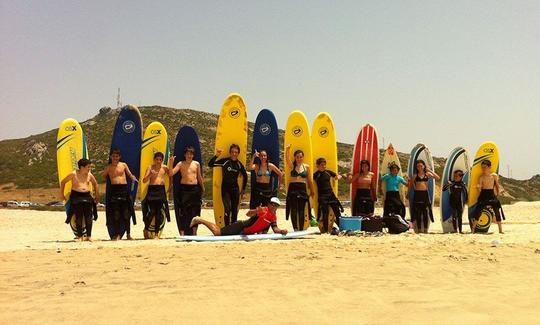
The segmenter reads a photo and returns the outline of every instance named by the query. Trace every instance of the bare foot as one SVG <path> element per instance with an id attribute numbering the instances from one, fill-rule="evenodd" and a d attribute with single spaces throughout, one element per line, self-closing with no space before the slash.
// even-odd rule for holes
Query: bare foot
<path id="1" fill-rule="evenodd" d="M 81 242 L 85 240 L 84 239 L 83 237 L 77 237 L 76 240 L 77 241 Z"/>
<path id="2" fill-rule="evenodd" d="M 86 241 L 92 242 L 94 241 L 90 238 L 92 237 L 86 237 Z"/>
<path id="3" fill-rule="evenodd" d="M 127 238 L 125 239 L 129 240 L 133 240 L 133 239 L 130 234 L 127 234 Z"/>
<path id="4" fill-rule="evenodd" d="M 197 216 L 193 218 L 190 224 L 190 228 L 192 228 L 197 225 L 200 224 L 203 219 L 203 218 Z"/>

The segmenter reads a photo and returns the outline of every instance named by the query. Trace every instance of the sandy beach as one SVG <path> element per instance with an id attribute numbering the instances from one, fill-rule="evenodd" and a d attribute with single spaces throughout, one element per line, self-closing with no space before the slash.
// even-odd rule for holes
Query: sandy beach
<path id="1" fill-rule="evenodd" d="M 108 241 L 103 212 L 94 227 L 94 242 L 75 242 L 62 212 L 48 212 L 0 209 L 0 224 L 0 324 L 80 323 L 85 324 L 147 324 L 153 322 L 199 324 L 247 324 L 260 323 L 283 324 L 416 324 L 421 323 L 460 324 L 466 321 L 473 324 L 532 324 L 540 317 L 537 305 L 540 300 L 540 201 L 505 206 L 507 221 L 504 225 L 505 234 L 494 233 L 496 226 L 491 228 L 489 235 L 442 234 L 439 221 L 433 224 L 428 235 L 403 234 L 374 237 L 343 237 L 316 235 L 301 240 L 216 243 L 177 242 L 176 222 L 167 223 L 162 240 L 142 240 L 142 220 L 131 230 L 136 240 L 115 242 Z M 284 221 L 284 210 L 279 210 L 279 225 L 291 230 L 290 222 Z M 212 210 L 204 210 L 203 218 L 213 219 Z M 210 234 L 204 227 L 198 234 Z"/>

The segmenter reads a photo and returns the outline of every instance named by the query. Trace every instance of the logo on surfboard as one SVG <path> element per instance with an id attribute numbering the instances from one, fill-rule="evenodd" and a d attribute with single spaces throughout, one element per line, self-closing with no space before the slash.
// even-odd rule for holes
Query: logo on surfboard
<path id="1" fill-rule="evenodd" d="M 65 131 L 72 132 L 77 131 L 77 126 L 75 125 L 70 125 L 72 126 L 67 126 L 65 127 Z"/>
<path id="2" fill-rule="evenodd" d="M 238 118 L 240 115 L 240 111 L 239 109 L 234 107 L 235 108 L 232 108 L 229 112 L 229 116 L 234 119 Z"/>
<path id="3" fill-rule="evenodd" d="M 265 136 L 269 135 L 271 133 L 272 129 L 267 123 L 265 123 L 261 125 L 259 129 L 260 133 Z"/>
<path id="4" fill-rule="evenodd" d="M 163 130 L 157 129 L 155 130 L 151 130 L 151 134 L 160 135 L 161 135 L 161 131 Z"/>
<path id="5" fill-rule="evenodd" d="M 323 127 L 319 128 L 318 132 L 320 137 L 324 138 L 328 136 L 329 132 L 327 127 Z"/>
<path id="6" fill-rule="evenodd" d="M 303 131 L 302 127 L 298 126 L 296 126 L 292 128 L 292 135 L 296 137 L 300 137 L 303 133 Z"/>
<path id="7" fill-rule="evenodd" d="M 133 133 L 135 129 L 135 123 L 129 119 L 122 124 L 122 128 L 125 133 Z"/>
<path id="8" fill-rule="evenodd" d="M 495 149 L 496 148 L 484 148 L 483 151 L 485 153 L 494 153 Z"/>

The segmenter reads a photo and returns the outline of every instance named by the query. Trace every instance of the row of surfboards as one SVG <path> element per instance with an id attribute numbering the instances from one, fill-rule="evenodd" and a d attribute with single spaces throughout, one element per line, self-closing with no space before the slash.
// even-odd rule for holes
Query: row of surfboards
<path id="1" fill-rule="evenodd" d="M 153 122 L 147 126 L 143 135 L 143 122 L 139 111 L 135 106 L 127 105 L 120 110 L 112 135 L 111 148 L 121 149 L 122 161 L 128 164 L 133 174 L 142 177 L 148 166 L 152 164 L 154 153 L 159 151 L 165 154 L 164 162 L 168 161 L 170 149 L 166 128 L 160 122 Z M 311 174 L 315 168 L 315 160 L 322 157 L 327 160 L 327 169 L 338 172 L 338 165 L 336 131 L 330 115 L 324 111 L 316 116 L 311 131 L 305 115 L 297 110 L 289 115 L 285 130 L 284 147 L 291 146 L 291 156 L 297 150 L 304 151 L 304 161 L 312 166 Z M 233 93 L 226 98 L 222 106 L 216 131 L 215 148 L 224 149 L 220 158 L 226 157 L 231 144 L 237 144 L 241 149 L 238 159 L 245 165 L 247 160 L 248 127 L 247 110 L 243 99 L 239 94 Z M 76 120 L 70 118 L 63 121 L 59 128 L 57 139 L 57 163 L 59 180 L 77 168 L 77 161 L 81 158 L 88 158 L 87 142 L 84 132 Z M 379 153 L 377 133 L 372 125 L 367 124 L 361 128 L 355 144 L 352 163 L 352 173 L 358 173 L 360 166 L 360 160 L 370 160 L 371 170 L 377 178 L 386 171 L 390 163 L 400 164 L 396 151 L 390 143 L 384 155 L 379 169 Z M 479 148 L 471 170 L 466 150 L 460 147 L 453 150 L 448 158 L 443 177 L 443 184 L 451 179 L 454 170 L 461 169 L 466 173 L 465 181 L 475 185 L 480 173 L 480 162 L 484 159 L 490 159 L 497 173 L 499 156 L 497 146 L 492 142 L 486 142 Z M 280 160 L 280 151 L 277 121 L 271 110 L 263 109 L 258 114 L 254 127 L 251 152 L 266 150 L 270 161 L 279 166 Z M 196 151 L 195 159 L 203 165 L 199 138 L 196 131 L 190 126 L 182 126 L 177 133 L 173 153 L 175 157 L 174 165 L 180 160 L 186 146 L 193 146 Z M 213 173 L 213 204 L 216 223 L 220 226 L 224 226 L 224 210 L 221 195 L 221 186 L 222 174 L 220 168 L 214 168 Z M 417 159 L 423 159 L 429 169 L 434 170 L 432 157 L 427 147 L 420 143 L 412 149 L 408 174 Z M 453 231 L 449 213 L 448 193 L 443 191 L 441 198 L 441 215 L 444 232 Z M 134 202 L 138 192 L 141 200 L 145 199 L 148 184 L 132 182 L 128 178 L 128 184 Z M 492 211 L 484 211 L 478 226 L 479 231 L 488 230 L 493 215 Z M 474 213 L 478 192 L 474 186 L 469 186 L 469 216 Z M 305 208 L 304 229 L 308 229 L 310 217 L 309 212 Z M 285 163 L 285 188 L 288 187 L 290 171 Z M 180 175 L 175 175 L 172 190 L 176 193 Z M 315 185 L 315 197 L 311 202 L 315 212 L 317 211 L 316 184 Z M 434 182 L 430 180 L 429 189 L 433 203 Z M 356 192 L 356 183 L 351 185 L 351 202 Z M 68 197 L 71 190 L 71 184 L 67 184 L 64 194 Z M 331 215 L 325 229 L 330 229 L 334 219 Z M 336 196 L 338 192 L 337 181 L 333 185 Z M 252 186 L 256 178 L 252 171 Z M 161 231 L 164 225 L 157 225 Z M 277 188 L 277 178 L 274 184 Z"/>

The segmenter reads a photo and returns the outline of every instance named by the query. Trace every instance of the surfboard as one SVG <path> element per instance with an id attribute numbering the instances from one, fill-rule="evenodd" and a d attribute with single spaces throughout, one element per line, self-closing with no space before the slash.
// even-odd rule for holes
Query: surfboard
<path id="1" fill-rule="evenodd" d="M 164 126 L 159 122 L 152 122 L 145 130 L 141 148 L 139 195 L 141 202 L 143 213 L 145 213 L 149 208 L 145 201 L 149 184 L 142 181 L 149 166 L 153 165 L 154 154 L 160 152 L 164 154 L 163 164 L 167 165 L 169 154 L 169 146 L 167 132 Z M 153 218 L 149 227 L 149 238 L 153 238 L 157 232 L 161 235 L 166 221 L 164 216 L 162 223 L 158 225 L 155 224 L 155 218 Z M 165 177 L 165 188 L 167 192 L 170 184 L 168 177 Z M 166 211 L 162 211 L 163 215 L 165 215 Z"/>
<path id="2" fill-rule="evenodd" d="M 297 150 L 302 150 L 304 154 L 304 163 L 308 165 L 312 163 L 312 146 L 309 127 L 308 124 L 307 119 L 303 112 L 296 110 L 291 112 L 287 120 L 284 141 L 284 149 L 290 144 L 291 145 L 290 152 L 291 163 L 294 159 L 294 152 Z M 310 225 L 310 212 L 307 208 L 308 204 L 307 202 L 305 210 L 303 230 L 306 230 Z M 290 175 L 291 169 L 286 162 L 285 165 L 285 187 L 287 190 L 290 182 Z M 310 171 L 307 177 L 312 179 L 313 175 L 313 166 L 310 166 Z M 309 186 L 307 189 L 309 195 Z"/>
<path id="3" fill-rule="evenodd" d="M 390 143 L 383 155 L 383 158 L 381 163 L 380 172 L 381 176 L 387 173 L 390 173 L 389 166 L 395 163 L 400 169 L 397 175 L 403 176 L 402 168 L 397 152 L 391 143 Z M 404 186 L 400 186 L 400 193 L 402 202 L 405 203 L 405 198 L 407 190 Z M 384 180 L 381 184 L 384 198 L 386 194 L 386 183 Z"/>
<path id="4" fill-rule="evenodd" d="M 195 149 L 195 153 L 193 160 L 199 162 L 202 174 L 203 168 L 202 154 L 200 144 L 199 137 L 196 131 L 192 126 L 187 125 L 181 127 L 176 135 L 173 153 L 175 157 L 172 169 L 179 162 L 184 160 L 184 151 L 186 147 L 190 146 Z M 173 176 L 173 197 L 175 213 L 178 228 L 180 233 L 180 200 L 179 202 L 181 176 L 179 172 Z M 191 233 L 190 229 L 185 231 Z"/>
<path id="5" fill-rule="evenodd" d="M 262 109 L 257 116 L 253 132 L 251 152 L 252 154 L 256 151 L 266 150 L 268 157 L 268 161 L 279 167 L 280 161 L 279 132 L 276 119 L 272 111 L 268 109 Z M 272 174 L 271 183 L 272 181 L 273 196 L 277 196 L 278 192 L 279 179 L 278 179 L 277 175 Z M 256 181 L 256 176 L 254 171 L 251 171 L 251 190 L 253 191 Z M 253 203 L 250 198 L 250 208 L 254 208 Z M 255 162 L 258 162 L 258 157 Z"/>
<path id="6" fill-rule="evenodd" d="M 360 170 L 360 163 L 363 159 L 369 161 L 370 165 L 370 171 L 373 173 L 378 187 L 379 173 L 379 153 L 377 133 L 375 127 L 369 124 L 365 124 L 360 130 L 356 140 L 353 152 L 352 171 L 353 175 L 357 174 Z M 351 206 L 354 204 L 358 185 L 356 181 L 350 184 L 350 192 Z"/>
<path id="7" fill-rule="evenodd" d="M 465 175 L 469 173 L 470 165 L 467 150 L 462 147 L 455 147 L 450 153 L 446 162 L 441 180 L 441 196 L 440 210 L 443 233 L 454 232 L 451 216 L 452 210 L 450 204 L 450 191 L 445 186 L 450 182 L 454 180 L 453 177 L 455 171 L 460 170 L 464 173 L 463 181 L 467 187 L 466 179 Z M 465 197 L 463 201 L 465 204 Z"/>
<path id="8" fill-rule="evenodd" d="M 428 148 L 423 144 L 419 143 L 412 149 L 409 160 L 407 172 L 409 179 L 413 180 L 413 176 L 415 172 L 416 162 L 419 160 L 423 160 L 425 163 L 427 169 L 434 172 L 434 164 L 432 156 Z M 433 209 L 434 201 L 435 181 L 433 178 L 429 178 L 428 183 L 428 194 L 431 204 Z M 414 189 L 411 189 L 408 194 L 409 204 L 409 213 L 412 218 L 413 203 L 414 201 Z M 428 229 L 431 222 L 428 217 Z"/>
<path id="9" fill-rule="evenodd" d="M 301 238 L 311 235 L 319 233 L 314 230 L 304 230 L 302 231 L 290 232 L 285 235 L 279 234 L 265 234 L 243 235 L 219 236 L 180 236 L 177 241 L 185 242 L 186 241 L 208 242 L 225 241 L 243 241 L 266 240 L 283 240 Z"/>
<path id="10" fill-rule="evenodd" d="M 139 111 L 137 107 L 132 105 L 128 105 L 121 108 L 114 127 L 112 136 L 110 150 L 117 149 L 121 151 L 121 156 L 120 161 L 127 164 L 132 174 L 138 176 L 140 173 L 140 162 L 142 138 L 142 119 Z M 133 205 L 136 199 L 138 188 L 138 183 L 133 181 L 126 176 L 127 183 L 131 196 Z M 122 237 L 126 230 L 124 226 L 116 231 L 111 223 L 106 226 L 111 239 L 115 233 L 122 233 Z M 109 190 L 111 185 L 109 177 L 106 178 L 106 202 L 109 202 Z M 111 162 L 109 157 L 109 163 Z"/>
<path id="11" fill-rule="evenodd" d="M 78 161 L 83 158 L 88 158 L 88 154 L 86 138 L 81 126 L 76 120 L 72 118 L 66 119 L 60 124 L 57 135 L 56 151 L 57 155 L 57 168 L 59 183 L 60 184 L 63 179 L 72 172 L 78 170 Z M 69 181 L 65 186 L 64 191 L 64 195 L 67 199 L 64 203 L 66 214 L 68 218 L 71 217 L 70 222 L 70 226 L 75 236 L 77 236 L 77 232 L 74 215 L 69 216 L 68 212 L 70 208 L 70 196 L 72 185 Z M 86 235 L 86 229 L 83 229 L 83 235 Z M 92 186 L 90 183 L 90 192 L 92 192 Z M 82 224 L 85 225 L 84 219 Z"/>
<path id="12" fill-rule="evenodd" d="M 229 157 L 229 149 L 232 144 L 237 144 L 240 148 L 238 159 L 245 167 L 246 163 L 247 141 L 247 109 L 241 96 L 236 93 L 231 93 L 225 100 L 222 106 L 216 130 L 215 149 L 222 149 L 223 151 L 218 159 Z M 224 208 L 221 194 L 222 170 L 220 167 L 213 168 L 213 175 L 212 182 L 213 186 L 212 191 L 214 215 L 216 223 L 219 227 L 225 227 L 224 212 Z M 242 183 L 242 177 L 238 177 L 239 188 L 241 189 Z"/>
<path id="13" fill-rule="evenodd" d="M 490 140 L 481 144 L 475 155 L 475 156 L 469 177 L 469 188 L 468 192 L 469 196 L 468 203 L 468 214 L 469 220 L 472 224 L 476 210 L 477 202 L 480 192 L 477 188 L 478 180 L 482 173 L 481 166 L 481 162 L 486 159 L 491 161 L 491 172 L 499 174 L 499 162 L 500 158 L 499 154 L 499 150 L 496 144 Z M 477 223 L 476 232 L 487 232 L 491 224 L 495 217 L 494 211 L 489 207 L 482 211 L 482 213 Z"/>
<path id="14" fill-rule="evenodd" d="M 319 112 L 314 121 L 311 135 L 312 149 L 312 157 L 313 159 L 311 164 L 313 173 L 317 170 L 316 160 L 320 158 L 326 158 L 326 168 L 338 174 L 338 164 L 337 149 L 336 134 L 333 122 L 328 112 Z M 314 210 L 317 216 L 319 230 L 323 232 L 326 228 L 327 232 L 331 231 L 335 221 L 335 215 L 332 209 L 329 209 L 328 224 L 324 225 L 323 218 L 319 216 L 318 203 L 318 190 L 316 182 L 313 182 L 314 191 L 315 193 L 312 201 Z M 331 185 L 335 194 L 338 198 L 338 183 L 337 179 L 331 179 Z"/>

